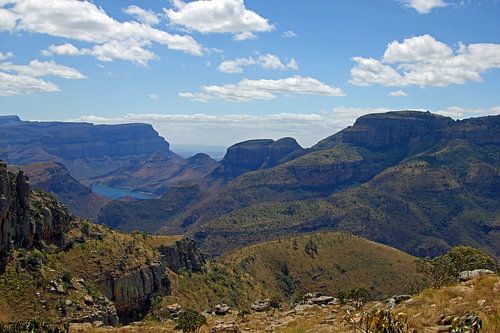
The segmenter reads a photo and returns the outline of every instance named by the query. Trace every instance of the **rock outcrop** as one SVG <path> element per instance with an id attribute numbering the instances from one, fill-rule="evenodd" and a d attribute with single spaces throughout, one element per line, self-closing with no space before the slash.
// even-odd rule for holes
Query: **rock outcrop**
<path id="1" fill-rule="evenodd" d="M 39 189 L 51 193 L 62 203 L 66 206 L 71 213 L 77 216 L 87 218 L 92 220 L 96 219 L 99 212 L 109 201 L 93 193 L 91 189 L 85 186 L 72 177 L 67 169 L 62 164 L 49 162 L 45 163 L 38 163 L 20 166 L 18 168 L 23 170 L 29 177 L 32 189 Z"/>
<path id="2" fill-rule="evenodd" d="M 145 160 L 154 154 L 160 152 L 175 155 L 169 149 L 169 143 L 159 136 L 152 126 L 147 124 L 95 125 L 88 123 L 38 122 L 22 121 L 16 117 L 0 117 L 0 145 L 3 149 L 0 153 L 0 158 L 9 163 L 20 165 L 41 162 L 59 162 L 65 165 L 73 176 L 78 179 L 90 178 L 103 175 L 119 168 Z"/>
<path id="3" fill-rule="evenodd" d="M 150 304 L 152 298 L 170 293 L 170 282 L 168 278 L 165 266 L 161 263 L 152 263 L 151 265 L 143 266 L 123 272 L 109 272 L 105 278 L 96 282 L 97 288 L 110 300 L 115 304 L 116 310 L 121 323 L 126 323 L 139 318 L 148 311 Z"/>
<path id="4" fill-rule="evenodd" d="M 229 179 L 235 178 L 239 175 L 247 172 L 265 168 L 269 168 L 285 162 L 299 156 L 305 150 L 292 138 L 283 138 L 276 141 L 268 139 L 251 140 L 235 144 L 227 149 L 227 152 L 219 167 L 213 171 L 213 176 Z"/>
<path id="5" fill-rule="evenodd" d="M 61 248 L 64 247 L 64 236 L 71 218 L 64 208 L 55 200 L 46 196 L 31 193 L 29 181 L 21 170 L 16 174 L 9 172 L 5 163 L 0 162 L 0 264 L 0 272 L 8 259 L 10 251 L 13 247 L 31 248 L 40 245 L 42 241 L 54 244 Z"/>
<path id="6" fill-rule="evenodd" d="M 183 270 L 194 272 L 200 272 L 202 269 L 206 261 L 206 257 L 196 246 L 194 240 L 188 238 L 184 238 L 177 241 L 172 245 L 168 246 L 160 246 L 158 249 L 161 255 L 161 261 L 167 265 L 169 269 L 177 273 L 182 269 Z"/>

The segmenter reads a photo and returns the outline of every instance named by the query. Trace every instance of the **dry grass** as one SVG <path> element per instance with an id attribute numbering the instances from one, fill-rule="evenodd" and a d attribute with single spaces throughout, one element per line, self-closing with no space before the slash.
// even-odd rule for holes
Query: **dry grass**
<path id="1" fill-rule="evenodd" d="M 420 332 L 426 327 L 431 327 L 437 325 L 440 317 L 444 315 L 462 315 L 468 311 L 472 311 L 482 319 L 485 332 L 500 332 L 500 280 L 498 276 L 491 276 L 436 290 L 430 289 L 423 291 L 420 295 L 415 297 L 411 303 L 402 305 L 396 308 L 395 311 L 403 312 L 407 314 L 410 324 Z M 484 299 L 484 305 L 480 304 Z"/>

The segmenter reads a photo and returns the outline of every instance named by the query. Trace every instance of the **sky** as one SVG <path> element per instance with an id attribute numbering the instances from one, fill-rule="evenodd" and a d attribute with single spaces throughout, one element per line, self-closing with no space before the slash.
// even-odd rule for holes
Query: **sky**
<path id="1" fill-rule="evenodd" d="M 0 115 L 18 115 L 25 120 L 83 121 L 97 123 L 148 122 L 173 145 L 204 145 L 227 146 L 247 139 L 293 137 L 305 148 L 353 123 L 362 114 L 406 109 L 426 110 L 459 119 L 500 113 L 500 0 L 185 0 L 122 0 L 118 1 L 52 0 L 0 0 Z"/>

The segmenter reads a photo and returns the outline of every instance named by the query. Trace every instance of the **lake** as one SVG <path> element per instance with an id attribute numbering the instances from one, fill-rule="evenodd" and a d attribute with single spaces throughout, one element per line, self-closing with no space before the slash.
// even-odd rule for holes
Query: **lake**
<path id="1" fill-rule="evenodd" d="M 155 197 L 151 194 L 142 192 L 137 192 L 132 189 L 125 188 L 121 187 L 114 187 L 98 185 L 93 185 L 91 189 L 95 193 L 101 196 L 115 200 L 127 196 L 137 199 L 151 199 Z"/>

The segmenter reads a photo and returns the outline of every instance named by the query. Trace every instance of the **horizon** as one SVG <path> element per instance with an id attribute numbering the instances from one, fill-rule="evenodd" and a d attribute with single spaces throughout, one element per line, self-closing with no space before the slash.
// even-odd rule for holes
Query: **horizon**
<path id="1" fill-rule="evenodd" d="M 168 141 L 176 145 L 228 146 L 248 139 L 292 137 L 306 148 L 350 125 L 361 115 L 396 110 L 426 110 L 457 119 L 500 114 L 499 90 L 500 82 L 500 1 L 404 0 L 334 2 L 317 0 L 310 2 L 262 2 L 251 0 L 162 1 L 153 3 L 142 0 L 112 1 L 53 0 L 50 7 L 44 1 L 9 0 L 0 3 L 0 114 L 17 114 L 24 120 L 53 121 L 83 121 L 98 124 L 131 123 L 149 123 Z"/>

